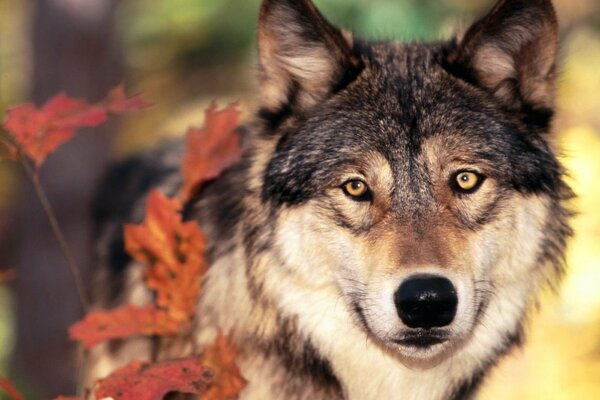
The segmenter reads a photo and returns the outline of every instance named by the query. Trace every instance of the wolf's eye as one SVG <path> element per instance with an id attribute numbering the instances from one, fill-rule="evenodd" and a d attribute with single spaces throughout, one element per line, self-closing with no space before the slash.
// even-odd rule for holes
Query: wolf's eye
<path id="1" fill-rule="evenodd" d="M 367 197 L 369 190 L 367 184 L 360 180 L 357 179 L 346 182 L 342 187 L 346 195 L 347 195 L 355 199 L 359 199 L 361 200 Z"/>
<path id="2" fill-rule="evenodd" d="M 479 188 L 483 182 L 484 176 L 472 171 L 462 171 L 454 175 L 452 185 L 455 190 L 460 193 L 466 193 L 466 194 L 475 192 Z"/>

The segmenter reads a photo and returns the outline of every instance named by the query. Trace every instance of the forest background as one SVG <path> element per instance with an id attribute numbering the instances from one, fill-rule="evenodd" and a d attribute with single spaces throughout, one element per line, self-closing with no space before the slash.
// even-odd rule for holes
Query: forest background
<path id="1" fill-rule="evenodd" d="M 203 111 L 215 99 L 221 104 L 240 100 L 243 110 L 253 109 L 256 89 L 255 29 L 259 0 L 0 0 L 0 121 L 10 105 L 33 99 L 38 105 L 60 91 L 92 101 L 100 100 L 110 88 L 124 81 L 129 93 L 141 92 L 156 107 L 95 129 L 94 135 L 79 135 L 49 158 L 40 176 L 87 278 L 92 267 L 89 213 L 91 196 L 101 174 L 111 162 L 185 132 L 188 125 L 200 125 Z M 508 359 L 487 380 L 481 397 L 487 399 L 600 399 L 600 181 L 600 0 L 554 0 L 561 25 L 562 46 L 555 142 L 570 173 L 570 182 L 579 196 L 575 204 L 579 213 L 574 222 L 576 233 L 568 252 L 569 272 L 558 293 L 545 295 L 538 314 L 531 320 L 526 347 Z M 73 356 L 76 345 L 68 340 L 67 327 L 82 316 L 75 289 L 58 248 L 30 186 L 19 169 L 8 163 L 0 163 L 0 271 L 15 270 L 17 276 L 0 284 L 0 375 L 10 376 L 30 398 L 45 398 L 75 391 Z M 446 37 L 487 10 L 495 0 L 315 0 L 327 18 L 368 38 L 432 39 Z"/>

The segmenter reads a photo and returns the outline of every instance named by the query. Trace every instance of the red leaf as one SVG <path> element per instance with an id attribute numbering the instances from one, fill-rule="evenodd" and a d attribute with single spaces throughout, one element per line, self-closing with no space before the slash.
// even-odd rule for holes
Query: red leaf
<path id="1" fill-rule="evenodd" d="M 161 400 L 168 392 L 177 392 L 199 394 L 204 390 L 212 377 L 211 371 L 200 364 L 199 359 L 186 359 L 149 364 L 136 361 L 123 368 L 116 371 L 107 378 L 100 380 L 94 394 L 97 399 L 110 398 L 117 400 Z"/>
<path id="2" fill-rule="evenodd" d="M 208 267 L 204 259 L 204 253 L 206 245 L 206 239 L 195 221 L 184 222 L 180 213 L 182 206 L 178 200 L 168 198 L 156 190 L 149 194 L 145 221 L 140 225 L 125 225 L 125 235 L 126 250 L 135 259 L 151 266 L 145 272 L 147 286 L 156 292 L 156 303 L 167 311 L 171 318 L 185 322 L 194 317 L 201 288 L 202 278 Z"/>
<path id="3" fill-rule="evenodd" d="M 9 380 L 1 376 L 0 377 L 0 391 L 4 391 L 8 396 L 10 400 L 22 400 L 26 399 L 24 397 Z"/>
<path id="4" fill-rule="evenodd" d="M 238 398 L 240 392 L 247 384 L 236 363 L 237 351 L 233 346 L 229 338 L 225 337 L 220 330 L 214 343 L 203 352 L 202 359 L 202 364 L 212 369 L 214 373 L 214 380 L 210 383 L 206 392 L 201 395 L 201 400 L 225 400 Z"/>
<path id="5" fill-rule="evenodd" d="M 109 112 L 119 114 L 135 112 L 151 106 L 151 104 L 146 102 L 141 95 L 137 95 L 127 98 L 125 94 L 123 85 L 119 85 L 111 90 L 108 95 L 106 101 L 106 107 Z"/>
<path id="6" fill-rule="evenodd" d="M 46 117 L 49 129 L 64 130 L 86 127 L 95 127 L 106 121 L 107 116 L 106 111 L 102 106 L 96 105 L 89 105 L 85 100 L 73 99 L 69 97 L 64 93 L 61 93 L 52 98 L 42 107 L 41 111 Z"/>
<path id="7" fill-rule="evenodd" d="M 87 127 L 95 127 L 106 121 L 108 112 L 117 113 L 133 112 L 149 106 L 140 96 L 126 97 L 122 87 L 117 87 L 110 92 L 106 100 L 100 103 L 92 105 L 83 100 L 73 99 L 62 93 L 52 98 L 39 109 L 32 104 L 28 103 L 10 109 L 3 125 L 4 129 L 10 133 L 18 146 L 34 163 L 37 169 L 41 166 L 49 154 L 53 153 L 57 148 L 72 138 L 76 129 Z M 8 146 L 10 152 L 14 155 L 14 150 Z"/>
<path id="8" fill-rule="evenodd" d="M 163 310 L 159 309 L 152 305 L 140 308 L 129 305 L 124 307 L 108 311 L 96 311 L 88 313 L 84 319 L 72 325 L 69 329 L 69 335 L 71 339 L 77 340 L 83 342 L 84 346 L 89 349 L 107 340 L 119 338 L 125 338 L 135 334 L 150 335 L 169 335 L 177 333 L 181 325 L 181 322 L 172 320 L 168 314 Z"/>
<path id="9" fill-rule="evenodd" d="M 242 153 L 239 137 L 235 130 L 238 125 L 240 114 L 236 106 L 232 105 L 220 111 L 213 104 L 205 113 L 205 126 L 201 129 L 189 128 L 187 135 L 187 145 L 182 167 L 182 172 L 184 183 L 181 193 L 184 202 L 189 200 L 199 189 L 202 183 L 215 178 L 225 169 L 236 163 L 241 157 Z"/>
<path id="10" fill-rule="evenodd" d="M 101 107 L 88 105 L 85 101 L 70 99 L 63 92 L 51 99 L 40 109 L 31 104 L 26 104 L 9 109 L 6 121 L 3 126 L 10 133 L 26 155 L 34 161 L 38 168 L 52 152 L 72 137 L 76 128 L 97 126 L 106 120 L 106 113 Z"/>

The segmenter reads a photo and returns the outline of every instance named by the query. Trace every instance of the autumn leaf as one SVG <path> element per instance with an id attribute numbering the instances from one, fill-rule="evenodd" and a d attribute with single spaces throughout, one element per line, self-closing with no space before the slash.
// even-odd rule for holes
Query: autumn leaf
<path id="1" fill-rule="evenodd" d="M 7 118 L 3 126 L 5 130 L 9 132 L 27 156 L 33 160 L 36 166 L 40 166 L 45 160 L 47 156 L 72 137 L 76 128 L 97 126 L 106 120 L 106 113 L 101 107 L 91 106 L 83 100 L 77 100 L 67 97 L 63 92 L 48 101 L 41 109 L 37 109 L 33 104 L 26 104 L 9 109 Z"/>
<path id="2" fill-rule="evenodd" d="M 219 331 L 214 343 L 205 350 L 202 356 L 202 364 L 212 369 L 214 374 L 214 380 L 210 383 L 206 392 L 201 394 L 200 400 L 222 400 L 238 398 L 240 392 L 247 384 L 236 363 L 237 353 L 229 338 L 225 336 Z"/>
<path id="3" fill-rule="evenodd" d="M 149 194 L 147 205 L 146 217 L 142 225 L 126 225 L 124 233 L 127 252 L 135 259 L 149 265 L 145 272 L 146 284 L 150 289 L 156 292 L 156 304 L 165 309 L 174 320 L 187 321 L 195 315 L 198 299 L 200 294 L 202 278 L 208 267 L 204 257 L 206 239 L 195 221 L 184 222 L 181 215 L 182 204 L 176 199 L 168 198 L 156 190 Z"/>
<path id="4" fill-rule="evenodd" d="M 184 182 L 181 192 L 181 196 L 184 202 L 190 200 L 197 192 L 202 183 L 215 178 L 225 169 L 236 163 L 241 157 L 242 153 L 239 137 L 235 130 L 239 122 L 240 112 L 234 104 L 219 111 L 214 104 L 205 112 L 205 126 L 201 129 L 189 128 L 186 139 L 187 143 L 185 156 L 182 165 L 182 174 Z"/>
<path id="5" fill-rule="evenodd" d="M 97 399 L 110 398 L 117 400 L 161 400 L 168 392 L 176 392 L 196 394 L 200 394 L 211 380 L 213 375 L 209 369 L 201 365 L 197 358 L 192 358 L 151 364 L 136 361 L 123 368 L 116 371 L 106 378 L 98 381 L 97 388 L 94 393 Z"/>
<path id="6" fill-rule="evenodd" d="M 149 194 L 147 202 L 145 219 L 143 223 L 139 225 L 127 224 L 124 228 L 125 246 L 128 253 L 135 259 L 143 263 L 150 265 L 160 262 L 160 263 L 171 264 L 177 263 L 177 240 L 176 229 L 180 225 L 181 217 L 179 213 L 184 205 L 176 198 L 169 198 L 158 191 L 154 190 Z"/>
<path id="7" fill-rule="evenodd" d="M 92 312 L 69 329 L 71 338 L 82 341 L 87 348 L 110 339 L 127 337 L 135 334 L 169 336 L 190 328 L 196 314 L 204 276 L 209 267 L 204 257 L 206 238 L 195 221 L 184 221 L 182 214 L 184 201 L 189 200 L 204 181 L 214 178 L 240 158 L 242 153 L 239 144 L 239 138 L 235 132 L 240 114 L 234 106 L 218 112 L 214 106 L 207 110 L 205 128 L 201 130 L 191 129 L 188 133 L 188 146 L 195 147 L 186 153 L 181 171 L 185 176 L 181 199 L 168 197 L 156 190 L 149 193 L 144 221 L 138 225 L 129 224 L 124 227 L 125 246 L 128 253 L 136 260 L 148 265 L 144 275 L 146 286 L 155 293 L 154 304 L 141 308 L 129 306 L 110 311 Z M 170 364 L 148 364 L 134 363 L 103 380 L 95 394 L 97 398 L 110 397 L 117 399 L 160 399 L 166 392 L 178 390 L 197 394 L 206 389 L 201 399 L 222 400 L 236 397 L 246 384 L 235 362 L 237 354 L 229 339 L 219 332 L 214 344 L 206 349 L 201 361 L 213 369 L 215 380 L 206 388 L 207 379 L 200 382 L 190 380 L 191 376 L 181 377 L 188 372 Z M 122 109 L 136 106 L 123 101 L 122 89 L 116 89 L 109 97 L 114 107 Z M 206 378 L 208 370 L 196 361 L 196 366 L 203 369 Z M 191 387 L 181 386 L 186 382 L 192 382 Z M 171 379 L 180 379 L 176 385 Z M 168 370 L 162 371 L 160 366 L 165 366 Z"/>
<path id="8" fill-rule="evenodd" d="M 98 344 L 110 339 L 125 338 L 136 334 L 149 335 L 171 335 L 177 333 L 181 326 L 181 322 L 172 320 L 165 310 L 157 308 L 153 305 L 149 305 L 141 308 L 130 305 L 108 311 L 95 311 L 87 314 L 84 319 L 72 325 L 69 329 L 69 335 L 71 339 L 81 341 L 88 350 Z"/>
<path id="9" fill-rule="evenodd" d="M 22 400 L 26 399 L 24 397 L 9 380 L 1 376 L 0 377 L 0 392 L 3 392 L 2 391 L 7 394 L 10 400 Z"/>
<path id="10" fill-rule="evenodd" d="M 149 106 L 138 95 L 131 98 L 125 97 L 122 87 L 117 87 L 110 92 L 106 100 L 97 104 L 88 104 L 85 100 L 69 98 L 64 92 L 53 97 L 40 108 L 28 103 L 9 109 L 3 127 L 11 136 L 20 151 L 32 160 L 38 169 L 50 154 L 63 144 L 72 138 L 76 129 L 87 127 L 95 127 L 106 121 L 108 113 L 124 113 L 136 111 Z M 19 156 L 13 145 L 4 143 L 9 152 L 9 158 Z"/>

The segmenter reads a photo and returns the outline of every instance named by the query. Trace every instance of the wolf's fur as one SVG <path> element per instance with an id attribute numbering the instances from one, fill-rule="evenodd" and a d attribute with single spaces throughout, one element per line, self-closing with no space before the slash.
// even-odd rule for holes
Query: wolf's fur
<path id="1" fill-rule="evenodd" d="M 327 398 L 374 399 L 462 399 L 472 397 L 483 376 L 497 360 L 521 342 L 524 321 L 541 288 L 560 279 L 565 243 L 570 233 L 566 203 L 572 193 L 563 181 L 563 170 L 547 142 L 553 111 L 557 24 L 550 0 L 503 0 L 461 37 L 437 43 L 362 42 L 328 24 L 309 0 L 263 0 L 258 32 L 263 106 L 243 133 L 248 153 L 241 163 L 207 186 L 187 208 L 187 217 L 199 220 L 212 241 L 208 255 L 212 263 L 198 310 L 198 325 L 191 337 L 165 341 L 138 339 L 97 349 L 92 355 L 90 379 L 101 376 L 133 356 L 151 358 L 188 355 L 212 339 L 218 326 L 231 333 L 241 353 L 239 364 L 250 383 L 241 396 L 248 399 L 304 399 Z M 96 212 L 103 261 L 110 266 L 103 275 L 111 284 L 101 284 L 104 306 L 116 301 L 143 302 L 149 297 L 140 284 L 140 269 L 124 255 L 119 225 L 124 222 L 139 221 L 144 195 L 152 185 L 172 194 L 180 184 L 176 173 L 182 144 L 175 144 L 125 163 L 112 172 L 97 203 Z M 432 329 L 449 340 L 423 347 L 398 344 L 410 331 L 399 318 L 392 297 L 405 278 L 426 272 L 449 278 L 457 289 L 458 309 L 449 327 Z M 478 191 L 469 194 L 457 191 L 452 180 L 456 170 L 476 171 L 485 179 Z M 358 202 L 340 189 L 346 181 L 358 178 L 369 184 L 370 196 Z"/>

